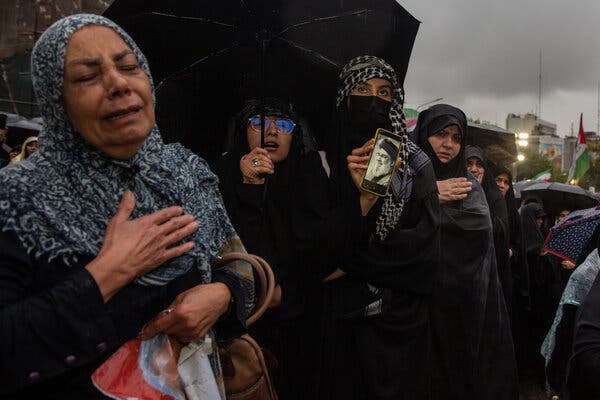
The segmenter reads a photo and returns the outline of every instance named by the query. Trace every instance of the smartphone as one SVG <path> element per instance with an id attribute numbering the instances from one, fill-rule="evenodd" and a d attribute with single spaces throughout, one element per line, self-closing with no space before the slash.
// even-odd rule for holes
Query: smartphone
<path id="1" fill-rule="evenodd" d="M 402 144 L 401 137 L 387 130 L 381 128 L 376 131 L 374 147 L 369 159 L 368 166 L 362 178 L 360 188 L 378 196 L 383 196 L 387 195 L 392 179 L 395 165 L 399 155 Z"/>

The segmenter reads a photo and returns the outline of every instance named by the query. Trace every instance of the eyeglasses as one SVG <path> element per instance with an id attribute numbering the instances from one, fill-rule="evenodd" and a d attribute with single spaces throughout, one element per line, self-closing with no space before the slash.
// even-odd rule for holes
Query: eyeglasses
<path id="1" fill-rule="evenodd" d="M 269 128 L 271 123 L 274 123 L 275 128 L 278 133 L 286 134 L 290 134 L 294 130 L 295 124 L 292 120 L 286 118 L 270 117 L 264 117 L 264 125 L 265 131 Z M 255 131 L 260 132 L 261 130 L 261 116 L 256 115 L 248 119 L 251 128 Z"/>

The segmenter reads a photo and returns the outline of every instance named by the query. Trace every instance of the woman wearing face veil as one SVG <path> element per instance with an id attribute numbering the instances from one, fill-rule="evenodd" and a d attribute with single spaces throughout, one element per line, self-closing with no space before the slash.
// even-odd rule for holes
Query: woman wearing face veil
<path id="1" fill-rule="evenodd" d="M 435 349 L 435 361 L 432 386 L 435 391 L 433 398 L 440 399 L 517 399 L 518 395 L 515 360 L 508 317 L 497 272 L 490 215 L 484 192 L 474 177 L 467 173 L 464 151 L 467 123 L 465 115 L 460 109 L 447 105 L 436 105 L 420 114 L 414 133 L 417 143 L 432 160 L 438 183 L 440 201 L 442 205 L 441 244 L 442 262 L 435 291 L 432 318 L 433 337 Z"/>
<path id="2" fill-rule="evenodd" d="M 303 143 L 303 130 L 298 124 L 292 105 L 277 99 L 267 98 L 263 106 L 259 101 L 248 101 L 237 117 L 232 149 L 220 163 L 218 170 L 225 205 L 233 224 L 248 250 L 265 258 L 273 268 L 277 285 L 275 300 L 270 310 L 251 328 L 251 332 L 262 346 L 274 353 L 278 363 L 273 375 L 277 391 L 281 399 L 298 399 L 315 398 L 315 386 L 306 378 L 313 375 L 312 343 L 308 339 L 305 312 L 305 293 L 309 283 L 305 270 L 306 256 L 302 246 L 307 235 L 312 235 L 312 225 L 326 214 L 327 202 L 318 196 L 326 197 L 327 177 L 317 152 L 305 150 Z M 260 113 L 264 106 L 265 116 L 265 148 L 260 148 Z M 315 278 L 312 287 L 319 282 Z"/>
<path id="3" fill-rule="evenodd" d="M 327 158 L 331 167 L 332 206 L 329 218 L 315 239 L 328 241 L 321 249 L 322 276 L 326 276 L 338 269 L 343 270 L 345 275 L 338 271 L 329 276 L 323 288 L 323 333 L 320 369 L 320 399 L 428 399 L 429 381 L 429 301 L 439 259 L 439 209 L 433 172 L 429 159 L 407 138 L 402 110 L 403 94 L 394 70 L 383 60 L 368 55 L 352 59 L 342 70 L 335 117 L 335 126 L 329 139 Z M 391 130 L 402 138 L 401 161 L 393 177 L 388 196 L 380 198 L 359 189 L 360 179 L 366 168 L 376 129 L 382 127 Z"/>
<path id="4" fill-rule="evenodd" d="M 45 124 L 39 136 L 40 149 L 34 156 L 0 171 L 0 373 L 0 397 L 14 399 L 97 399 L 106 398 L 92 383 L 91 374 L 124 343 L 133 338 L 148 339 L 161 331 L 181 343 L 206 343 L 210 365 L 203 369 L 202 391 L 217 400 L 223 390 L 213 325 L 218 319 L 220 339 L 243 332 L 245 320 L 253 305 L 252 267 L 245 262 L 213 271 L 210 264 L 216 256 L 244 249 L 221 204 L 217 180 L 204 161 L 178 144 L 165 145 L 155 124 L 153 86 L 147 60 L 130 37 L 118 26 L 99 15 L 79 14 L 55 22 L 39 39 L 32 52 L 33 85 Z M 143 370 L 152 374 L 153 367 Z"/>

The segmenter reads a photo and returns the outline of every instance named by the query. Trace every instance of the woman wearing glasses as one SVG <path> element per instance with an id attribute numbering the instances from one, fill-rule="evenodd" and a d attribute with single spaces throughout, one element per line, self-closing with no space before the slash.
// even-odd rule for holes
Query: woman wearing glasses
<path id="1" fill-rule="evenodd" d="M 250 329 L 260 344 L 275 354 L 279 364 L 273 375 L 278 393 L 282 399 L 294 399 L 315 398 L 313 394 L 302 391 L 314 388 L 307 380 L 311 366 L 308 345 L 305 313 L 307 297 L 311 303 L 314 296 L 305 296 L 307 283 L 305 271 L 310 253 L 304 248 L 318 217 L 326 216 L 327 202 L 327 178 L 317 152 L 307 150 L 303 144 L 303 132 L 297 121 L 291 105 L 277 99 L 267 99 L 263 106 L 256 100 L 248 101 L 236 118 L 232 149 L 221 161 L 216 169 L 220 179 L 220 186 L 227 211 L 247 250 L 265 258 L 273 267 L 277 285 L 271 309 Z M 264 147 L 261 147 L 261 110 L 264 108 Z"/>

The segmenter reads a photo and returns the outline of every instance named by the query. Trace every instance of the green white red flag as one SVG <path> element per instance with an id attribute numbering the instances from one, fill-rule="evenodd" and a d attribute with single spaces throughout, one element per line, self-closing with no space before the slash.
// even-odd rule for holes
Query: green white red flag
<path id="1" fill-rule="evenodd" d="M 550 181 L 551 177 L 552 171 L 553 170 L 549 169 L 539 173 L 530 179 L 535 180 L 537 180 L 546 182 Z"/>
<path id="2" fill-rule="evenodd" d="M 585 173 L 590 167 L 590 160 L 589 153 L 587 147 L 585 135 L 582 124 L 582 113 L 580 116 L 580 122 L 578 142 L 576 146 L 574 155 L 572 163 L 570 167 L 568 176 L 567 183 L 576 183 Z"/>

